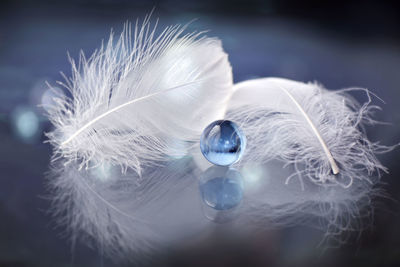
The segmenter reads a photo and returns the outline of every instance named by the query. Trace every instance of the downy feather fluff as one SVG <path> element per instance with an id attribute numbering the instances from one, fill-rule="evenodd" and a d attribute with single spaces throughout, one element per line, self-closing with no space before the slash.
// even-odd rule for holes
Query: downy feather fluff
<path id="1" fill-rule="evenodd" d="M 230 119 L 239 123 L 243 129 L 248 139 L 248 147 L 242 161 L 257 162 L 266 162 L 272 159 L 280 159 L 288 165 L 292 164 L 295 168 L 294 173 L 287 178 L 287 183 L 292 178 L 296 177 L 301 180 L 307 178 L 320 186 L 339 185 L 345 188 L 352 186 L 354 180 L 371 180 L 370 175 L 374 173 L 378 174 L 386 169 L 378 160 L 374 154 L 386 152 L 393 148 L 380 145 L 369 141 L 364 131 L 364 125 L 375 123 L 370 114 L 379 107 L 370 104 L 371 100 L 369 91 L 359 88 L 366 93 L 368 100 L 365 104 L 360 105 L 345 92 L 349 90 L 329 91 L 317 84 L 304 83 L 278 78 L 264 78 L 245 81 L 235 85 L 234 92 L 229 104 L 226 118 Z"/>
<path id="2" fill-rule="evenodd" d="M 369 102 L 361 106 L 343 91 L 329 91 L 316 84 L 308 84 L 277 78 L 267 78 L 236 84 L 225 118 L 233 120 L 240 124 L 248 139 L 248 146 L 242 160 L 234 166 L 241 173 L 244 185 L 242 202 L 237 208 L 212 214 L 217 222 L 224 221 L 223 229 L 233 236 L 247 234 L 254 229 L 267 229 L 301 224 L 321 229 L 326 240 L 341 241 L 347 236 L 341 234 L 345 231 L 360 231 L 369 225 L 361 222 L 361 218 L 370 218 L 373 213 L 372 198 L 382 193 L 376 186 L 379 182 L 379 175 L 368 175 L 375 170 L 385 170 L 373 154 L 390 149 L 373 143 L 367 140 L 362 129 L 362 123 L 373 123 L 370 114 L 374 108 Z M 147 166 L 143 168 L 141 177 L 131 170 L 122 174 L 118 168 L 105 164 L 87 170 L 78 168 L 79 163 L 65 164 L 62 159 L 53 163 L 53 172 L 48 184 L 52 194 L 53 212 L 59 223 L 65 225 L 72 240 L 79 239 L 94 246 L 114 260 L 149 261 L 157 250 L 181 244 L 197 236 L 204 237 L 215 229 L 214 219 L 207 213 L 209 209 L 200 192 L 199 178 L 212 165 L 193 149 L 190 155 L 180 159 L 158 162 L 156 167 Z M 326 145 L 339 168 L 339 174 L 333 175 L 331 164 L 309 124 L 304 117 L 304 113 L 308 115 Z M 290 176 L 299 178 L 289 183 Z M 294 104 L 294 99 L 305 113 Z M 198 151 L 198 139 L 195 145 Z"/>
<path id="3" fill-rule="evenodd" d="M 54 147 L 54 159 L 62 157 L 66 164 L 79 161 L 78 168 L 99 166 L 103 164 L 120 165 L 125 172 L 129 167 L 139 173 L 142 166 L 171 156 L 176 157 L 186 155 L 185 142 L 197 140 L 203 129 L 209 122 L 223 115 L 232 87 L 232 75 L 230 65 L 218 39 L 202 37 L 200 33 L 183 34 L 184 27 L 175 26 L 166 28 L 156 37 L 156 28 L 151 28 L 148 17 L 141 26 L 136 25 L 132 36 L 131 26 L 127 25 L 117 41 L 112 33 L 107 44 L 103 45 L 88 58 L 81 53 L 78 65 L 71 58 L 72 68 L 72 78 L 66 78 L 66 83 L 62 83 L 70 92 L 71 97 L 60 97 L 55 100 L 55 104 L 49 111 L 48 117 L 55 127 L 54 131 L 47 134 L 49 141 Z"/>

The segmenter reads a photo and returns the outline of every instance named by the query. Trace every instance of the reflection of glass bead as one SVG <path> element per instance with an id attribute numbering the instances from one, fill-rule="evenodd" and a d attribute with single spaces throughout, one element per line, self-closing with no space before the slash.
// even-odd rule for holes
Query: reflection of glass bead
<path id="1" fill-rule="evenodd" d="M 226 120 L 219 120 L 212 123 L 206 127 L 202 134 L 200 141 L 200 147 L 203 154 L 207 160 L 214 164 L 222 166 L 227 166 L 232 164 L 238 161 L 242 155 L 245 148 L 246 142 L 246 138 L 240 129 L 234 122 Z"/>
<path id="2" fill-rule="evenodd" d="M 207 171 L 203 173 L 201 179 L 203 182 L 200 187 L 202 198 L 206 205 L 216 210 L 224 210 L 231 209 L 235 207 L 241 202 L 243 195 L 243 185 L 242 178 L 239 172 L 233 169 L 226 168 L 220 167 L 210 167 Z"/>

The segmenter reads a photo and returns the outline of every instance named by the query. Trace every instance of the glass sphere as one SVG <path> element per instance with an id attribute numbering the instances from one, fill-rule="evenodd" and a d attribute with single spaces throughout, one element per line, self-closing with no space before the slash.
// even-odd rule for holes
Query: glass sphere
<path id="1" fill-rule="evenodd" d="M 201 179 L 203 182 L 200 186 L 201 195 L 203 200 L 206 205 L 216 210 L 226 210 L 231 209 L 237 206 L 241 201 L 243 197 L 243 183 L 242 178 L 239 172 L 233 169 L 230 169 L 226 167 L 214 167 L 216 166 L 210 168 L 203 174 Z"/>
<path id="2" fill-rule="evenodd" d="M 205 128 L 201 136 L 200 143 L 200 148 L 202 153 L 207 160 L 216 165 L 223 166 L 227 166 L 232 164 L 238 161 L 242 155 L 244 151 L 246 144 L 246 138 L 238 126 L 234 122 L 227 120 L 219 120 L 213 122 Z"/>

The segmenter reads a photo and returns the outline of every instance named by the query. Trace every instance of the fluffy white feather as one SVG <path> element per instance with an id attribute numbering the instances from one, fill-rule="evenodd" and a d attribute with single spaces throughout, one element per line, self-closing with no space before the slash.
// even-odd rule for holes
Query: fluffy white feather
<path id="1" fill-rule="evenodd" d="M 231 222 L 224 224 L 224 230 L 240 236 L 255 228 L 285 227 L 289 225 L 303 224 L 321 228 L 327 239 L 342 241 L 344 231 L 363 229 L 366 225 L 361 224 L 361 218 L 372 214 L 371 199 L 381 193 L 376 187 L 380 177 L 367 174 L 383 168 L 374 156 L 374 152 L 383 152 L 388 148 L 369 142 L 362 131 L 361 122 L 374 122 L 369 116 L 374 107 L 367 103 L 361 107 L 343 91 L 328 91 L 316 85 L 275 78 L 269 78 L 236 84 L 226 117 L 239 123 L 245 132 L 249 142 L 242 160 L 237 165 L 244 182 L 243 200 L 238 208 L 213 214 L 217 219 L 234 218 Z M 78 238 L 97 247 L 114 260 L 124 259 L 133 261 L 150 260 L 152 253 L 156 250 L 184 243 L 188 236 L 203 236 L 215 227 L 199 189 L 199 179 L 210 164 L 199 152 L 169 163 L 157 161 L 157 167 L 145 167 L 142 172 L 142 179 L 130 169 L 125 174 L 108 164 L 80 170 L 76 164 L 64 164 L 63 160 L 54 162 L 53 173 L 48 184 L 52 193 L 53 213 L 60 224 L 66 225 L 73 240 Z M 331 162 L 316 134 L 320 136 L 338 167 L 338 174 L 333 174 Z M 299 179 L 290 183 L 288 179 L 295 176 Z M 305 114 L 316 129 L 311 129 Z M 198 139 L 195 145 L 198 151 Z"/>
<path id="2" fill-rule="evenodd" d="M 360 106 L 344 91 L 329 91 L 316 84 L 308 84 L 277 78 L 251 80 L 232 86 L 231 67 L 218 39 L 199 38 L 198 34 L 181 35 L 183 29 L 176 27 L 167 28 L 157 39 L 147 20 L 142 28 L 135 28 L 133 42 L 128 26 L 116 42 L 111 34 L 109 42 L 87 59 L 82 54 L 78 66 L 72 59 L 73 74 L 65 85 L 71 94 L 70 98 L 58 98 L 54 107 L 49 112 L 49 117 L 56 129 L 48 135 L 55 149 L 52 175 L 48 181 L 54 205 L 53 213 L 60 223 L 67 226 L 74 241 L 78 237 L 92 242 L 108 255 L 121 255 L 136 260 L 135 254 L 142 256 L 172 242 L 181 241 L 200 230 L 212 229 L 213 225 L 204 214 L 198 180 L 204 167 L 211 165 L 204 159 L 196 159 L 200 134 L 206 125 L 214 120 L 224 118 L 233 120 L 241 126 L 248 139 L 246 151 L 237 167 L 241 172 L 245 183 L 243 203 L 237 210 L 236 220 L 230 226 L 234 233 L 242 233 L 252 225 L 266 227 L 299 223 L 311 224 L 313 219 L 321 219 L 326 232 L 335 234 L 351 227 L 351 218 L 361 216 L 360 211 L 376 193 L 374 187 L 379 178 L 379 170 L 385 170 L 374 155 L 391 149 L 368 141 L 362 127 L 363 123 L 374 123 L 369 114 L 377 107 L 370 105 L 369 93 L 365 90 L 369 101 Z M 195 146 L 197 151 L 190 156 L 174 161 L 170 156 L 183 156 Z M 297 177 L 299 182 L 287 183 L 293 177 Z M 114 165 L 120 165 L 125 172 L 115 169 Z M 377 176 L 370 175 L 376 170 Z"/>
<path id="3" fill-rule="evenodd" d="M 79 162 L 79 168 L 107 164 L 120 165 L 124 171 L 130 168 L 140 173 L 142 166 L 169 156 L 181 156 L 186 154 L 186 150 L 180 145 L 174 147 L 175 143 L 197 140 L 203 129 L 209 122 L 223 115 L 232 87 L 232 75 L 230 65 L 218 39 L 201 37 L 199 33 L 183 34 L 184 28 L 178 26 L 168 27 L 158 37 L 146 18 L 141 28 L 136 25 L 132 38 L 130 26 L 126 26 L 119 39 L 115 41 L 112 33 L 107 44 L 99 49 L 88 59 L 81 53 L 78 65 L 71 58 L 72 68 L 72 75 L 63 85 L 69 90 L 71 97 L 61 97 L 55 100 L 56 105 L 49 109 L 48 117 L 55 127 L 54 131 L 47 134 L 55 152 L 55 158 L 63 157 L 66 165 L 72 162 Z"/>
<path id="4" fill-rule="evenodd" d="M 368 91 L 364 90 L 368 98 L 367 102 L 361 106 L 343 90 L 335 91 L 329 91 L 316 84 L 309 84 L 277 78 L 266 78 L 246 81 L 235 85 L 234 92 L 228 108 L 227 118 L 237 122 L 243 128 L 248 140 L 248 147 L 242 161 L 259 162 L 266 162 L 272 159 L 280 159 L 287 164 L 295 165 L 295 171 L 287 180 L 296 177 L 302 180 L 306 177 L 317 184 L 325 186 L 338 184 L 344 187 L 350 187 L 355 180 L 369 180 L 372 173 L 386 170 L 377 159 L 375 154 L 385 152 L 392 149 L 369 141 L 363 130 L 363 124 L 374 123 L 370 116 L 377 107 L 370 104 L 371 100 Z"/>

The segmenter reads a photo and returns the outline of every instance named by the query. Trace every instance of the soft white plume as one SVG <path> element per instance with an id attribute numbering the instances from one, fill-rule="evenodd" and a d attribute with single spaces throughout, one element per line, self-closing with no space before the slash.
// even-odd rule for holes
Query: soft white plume
<path id="1" fill-rule="evenodd" d="M 178 26 L 167 28 L 158 38 L 146 19 L 143 26 L 135 29 L 132 41 L 130 26 L 127 27 L 116 42 L 111 34 L 110 40 L 88 59 L 82 54 L 78 66 L 71 59 L 73 76 L 64 84 L 72 96 L 56 98 L 56 105 L 49 109 L 49 118 L 56 128 L 48 136 L 55 150 L 52 165 L 52 175 L 47 179 L 53 201 L 53 212 L 59 223 L 67 226 L 74 242 L 77 237 L 92 242 L 110 256 L 120 255 L 135 260 L 157 248 L 176 242 L 184 242 L 186 237 L 214 227 L 205 211 L 209 208 L 201 197 L 199 180 L 210 165 L 201 155 L 199 148 L 200 135 L 206 125 L 216 119 L 231 119 L 240 125 L 247 137 L 247 147 L 242 159 L 235 166 L 241 173 L 244 183 L 242 204 L 235 208 L 215 215 L 220 218 L 235 212 L 234 221 L 226 227 L 240 234 L 252 227 L 269 227 L 299 223 L 314 224 L 314 219 L 321 219 L 325 232 L 335 234 L 353 227 L 351 220 L 360 216 L 362 210 L 377 193 L 374 187 L 379 180 L 379 170 L 386 170 L 374 155 L 391 149 L 368 140 L 363 129 L 364 124 L 374 123 L 370 116 L 375 107 L 371 105 L 369 92 L 364 90 L 368 98 L 367 103 L 360 105 L 344 91 L 329 91 L 316 84 L 310 84 L 275 78 L 269 78 L 246 81 L 232 86 L 231 67 L 218 39 L 200 38 L 198 34 L 182 35 L 183 29 Z M 289 183 L 292 177 L 299 178 Z M 122 166 L 123 172 L 116 165 Z"/>
<path id="2" fill-rule="evenodd" d="M 71 96 L 57 98 L 54 106 L 49 109 L 48 117 L 55 127 L 54 131 L 47 134 L 55 152 L 55 158 L 63 157 L 66 165 L 71 162 L 79 162 L 79 167 L 100 166 L 104 164 L 120 165 L 125 170 L 130 168 L 140 173 L 142 166 L 155 161 L 164 159 L 168 156 L 181 156 L 186 154 L 186 149 L 182 148 L 183 142 L 197 140 L 205 126 L 211 121 L 222 116 L 232 89 L 232 75 L 230 65 L 218 39 L 201 37 L 199 33 L 183 34 L 184 27 L 175 26 L 166 28 L 160 35 L 156 37 L 155 28 L 151 28 L 147 17 L 141 27 L 136 25 L 133 35 L 129 25 L 125 27 L 118 40 L 114 40 L 113 33 L 106 45 L 95 51 L 90 58 L 86 58 L 82 52 L 78 65 L 71 58 L 72 68 L 72 76 L 63 84 L 69 91 Z"/>
<path id="3" fill-rule="evenodd" d="M 376 157 L 375 153 L 382 153 L 391 149 L 368 140 L 362 126 L 376 122 L 370 116 L 377 106 L 370 105 L 371 100 L 369 91 L 364 90 L 368 98 L 367 102 L 361 106 L 343 90 L 335 91 L 329 91 L 317 84 L 309 84 L 278 78 L 265 78 L 246 81 L 235 85 L 234 93 L 230 102 L 226 118 L 237 122 L 243 129 L 248 139 L 248 145 L 242 161 L 257 162 L 267 162 L 272 159 L 280 159 L 288 165 L 292 164 L 295 168 L 294 173 L 287 178 L 287 182 L 295 176 L 302 181 L 306 178 L 321 186 L 338 185 L 349 188 L 355 180 L 371 180 L 370 176 L 375 172 L 386 171 Z"/>

